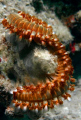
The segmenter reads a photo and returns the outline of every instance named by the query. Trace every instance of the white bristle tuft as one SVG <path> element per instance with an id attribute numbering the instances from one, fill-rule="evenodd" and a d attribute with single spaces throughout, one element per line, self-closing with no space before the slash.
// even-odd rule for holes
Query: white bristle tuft
<path id="1" fill-rule="evenodd" d="M 47 101 L 43 101 L 43 104 L 47 104 L 48 102 Z"/>
<path id="2" fill-rule="evenodd" d="M 13 94 L 13 90 L 12 90 L 8 93 Z"/>
<path id="3" fill-rule="evenodd" d="M 41 34 L 39 33 L 38 31 L 37 35 Z"/>
<path id="4" fill-rule="evenodd" d="M 42 37 L 44 40 L 45 36 L 45 35 L 43 35 Z"/>
<path id="5" fill-rule="evenodd" d="M 55 101 L 58 100 L 56 96 L 53 100 Z"/>
<path id="6" fill-rule="evenodd" d="M 47 34 L 46 37 L 49 37 Z"/>
<path id="7" fill-rule="evenodd" d="M 15 103 L 12 103 L 12 106 L 15 107 Z"/>
<path id="8" fill-rule="evenodd" d="M 20 106 L 18 106 L 17 108 L 19 111 L 20 107 Z"/>
<path id="9" fill-rule="evenodd" d="M 51 25 L 52 24 L 48 24 L 47 27 L 50 27 Z"/>
<path id="10" fill-rule="evenodd" d="M 47 111 L 48 111 L 48 107 L 49 106 L 45 105 L 44 110 Z"/>
<path id="11" fill-rule="evenodd" d="M 22 101 L 18 101 L 18 103 L 22 103 Z"/>
<path id="12" fill-rule="evenodd" d="M 57 40 L 57 38 L 53 39 L 56 40 Z"/>
<path id="13" fill-rule="evenodd" d="M 37 104 L 39 103 L 35 102 L 35 106 L 39 105 Z"/>
<path id="14" fill-rule="evenodd" d="M 41 102 L 39 102 L 39 106 L 41 106 Z"/>
<path id="15" fill-rule="evenodd" d="M 18 87 L 22 89 L 22 86 L 20 86 Z"/>
<path id="16" fill-rule="evenodd" d="M 26 102 L 26 104 L 29 104 L 29 102 Z"/>
<path id="17" fill-rule="evenodd" d="M 23 109 L 24 113 L 27 109 L 27 106 L 24 106 Z"/>
<path id="18" fill-rule="evenodd" d="M 30 34 L 33 36 L 35 36 L 36 32 L 34 31 Z"/>
<path id="19" fill-rule="evenodd" d="M 17 89 L 16 89 L 14 90 L 13 91 L 13 92 L 17 92 Z"/>
<path id="20" fill-rule="evenodd" d="M 51 33 L 54 34 L 56 34 L 56 32 Z"/>
<path id="21" fill-rule="evenodd" d="M 35 112 L 38 113 L 38 108 L 37 109 L 36 107 Z"/>
<path id="22" fill-rule="evenodd" d="M 32 31 L 28 29 L 27 32 L 31 32 Z"/>
<path id="23" fill-rule="evenodd" d="M 70 103 L 71 99 L 69 96 L 67 99 Z"/>

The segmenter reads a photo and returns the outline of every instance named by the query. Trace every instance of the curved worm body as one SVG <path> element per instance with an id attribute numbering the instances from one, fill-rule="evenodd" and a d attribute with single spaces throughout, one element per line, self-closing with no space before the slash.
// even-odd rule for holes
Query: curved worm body
<path id="1" fill-rule="evenodd" d="M 42 25 L 41 23 L 40 25 L 38 21 L 38 25 L 35 21 L 31 22 L 33 21 L 29 21 L 29 19 L 23 18 L 23 16 L 19 14 L 10 14 L 7 19 L 8 20 L 5 19 L 2 21 L 3 25 L 9 29 L 10 29 L 11 33 L 14 32 L 16 32 L 19 36 L 21 39 L 23 37 L 29 40 L 30 41 L 32 41 L 32 39 L 36 41 L 36 40 L 40 42 L 39 43 L 42 41 L 44 41 L 47 39 L 45 38 L 50 38 L 52 35 L 52 27 L 45 24 Z M 40 19 L 36 20 L 39 21 L 39 20 Z"/>
<path id="2" fill-rule="evenodd" d="M 63 102 L 61 99 L 62 96 L 64 99 L 68 99 L 71 95 L 67 93 L 67 90 L 69 90 L 73 91 L 74 89 L 73 85 L 70 84 L 70 80 L 72 82 L 76 81 L 72 78 L 71 77 L 73 73 L 73 69 L 71 60 L 68 54 L 65 49 L 65 46 L 60 43 L 56 35 L 54 33 L 53 35 L 52 27 L 47 25 L 47 23 L 42 21 L 35 17 L 28 14 L 22 13 L 24 12 L 19 12 L 19 14 L 10 14 L 6 20 L 5 18 L 2 22 L 4 26 L 5 27 L 9 29 L 10 29 L 11 32 L 16 32 L 19 36 L 21 38 L 23 37 L 30 41 L 34 40 L 37 43 L 39 43 L 46 46 L 52 55 L 57 55 L 58 59 L 58 66 L 56 72 L 56 74 L 52 74 L 53 76 L 53 80 L 51 81 L 46 81 L 46 83 L 41 83 L 36 85 L 32 85 L 20 87 L 16 87 L 18 88 L 13 92 L 13 101 L 12 101 L 16 108 L 17 107 L 18 107 L 24 110 L 28 109 L 27 108 L 31 110 L 36 110 L 36 111 L 40 110 L 44 108 L 47 109 L 49 106 L 49 108 L 53 108 L 54 106 L 54 104 L 62 104 Z M 51 75 L 50 76 L 51 78 Z"/>

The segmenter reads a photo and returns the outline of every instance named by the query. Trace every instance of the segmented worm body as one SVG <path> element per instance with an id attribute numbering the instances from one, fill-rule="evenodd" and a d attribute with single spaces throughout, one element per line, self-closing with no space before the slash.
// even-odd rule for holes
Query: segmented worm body
<path id="1" fill-rule="evenodd" d="M 33 21 L 31 20 L 30 22 L 30 20 L 25 18 L 25 17 L 22 16 L 22 14 L 25 14 L 23 13 L 21 14 L 10 14 L 7 19 L 8 20 L 4 19 L 3 22 L 4 26 L 8 28 L 9 30 L 10 28 L 11 33 L 14 32 L 16 32 L 19 36 L 21 39 L 23 37 L 29 40 L 30 41 L 32 41 L 32 39 L 39 42 L 40 43 L 41 41 L 43 45 L 45 42 L 43 42 L 47 39 L 46 38 L 50 39 L 49 38 L 54 35 L 52 35 L 53 30 L 52 32 L 52 27 L 47 25 L 48 24 L 43 23 L 43 26 L 42 24 L 42 20 L 40 24 L 38 21 L 38 25 L 36 21 L 31 22 Z M 30 16 L 26 17 L 28 18 Z M 39 19 L 36 20 L 39 21 Z M 32 16 L 31 18 L 33 18 Z"/>
<path id="2" fill-rule="evenodd" d="M 19 36 L 21 38 L 23 37 L 29 41 L 35 40 L 34 41 L 39 44 L 44 45 L 47 47 L 51 54 L 59 56 L 58 57 L 58 66 L 56 72 L 56 74 L 52 74 L 53 76 L 53 80 L 46 81 L 46 83 L 39 83 L 36 85 L 32 85 L 20 87 L 16 87 L 18 88 L 13 92 L 13 101 L 12 101 L 15 106 L 15 107 L 19 107 L 24 110 L 26 110 L 28 107 L 30 110 L 34 110 L 33 109 L 37 111 L 43 109 L 43 108 L 47 109 L 49 106 L 49 108 L 53 108 L 54 106 L 54 104 L 62 104 L 63 102 L 61 98 L 62 96 L 64 99 L 68 99 L 71 95 L 67 93 L 67 89 L 73 91 L 75 86 L 71 85 L 70 81 L 73 82 L 75 81 L 73 77 L 72 79 L 71 77 L 73 73 L 73 69 L 71 60 L 68 54 L 65 49 L 65 46 L 60 43 L 56 35 L 54 34 L 51 26 L 47 25 L 47 23 L 33 16 L 28 15 L 30 14 L 26 14 L 23 12 L 19 12 L 19 14 L 10 14 L 6 20 L 5 18 L 2 22 L 4 26 L 5 27 L 9 29 L 10 29 L 11 33 L 14 32 L 16 32 Z M 51 75 L 50 76 L 51 78 Z"/>

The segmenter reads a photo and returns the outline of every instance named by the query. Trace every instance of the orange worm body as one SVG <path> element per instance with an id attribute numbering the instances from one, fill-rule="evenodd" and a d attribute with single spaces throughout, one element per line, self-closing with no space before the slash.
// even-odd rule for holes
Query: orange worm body
<path id="1" fill-rule="evenodd" d="M 17 87 L 17 91 L 16 89 L 13 93 L 13 101 L 12 101 L 15 106 L 15 107 L 19 107 L 24 110 L 25 110 L 28 108 L 31 110 L 40 110 L 44 108 L 47 109 L 49 106 L 49 108 L 53 108 L 54 106 L 54 104 L 62 104 L 63 102 L 60 97 L 63 97 L 64 99 L 68 99 L 69 96 L 70 98 L 70 94 L 67 93 L 67 90 L 69 90 L 73 91 L 74 89 L 74 88 L 71 84 L 70 86 L 70 81 L 73 82 L 75 81 L 73 77 L 72 79 L 71 77 L 73 73 L 73 69 L 71 60 L 68 54 L 65 49 L 65 46 L 60 43 L 56 35 L 54 33 L 53 35 L 52 27 L 47 25 L 47 23 L 33 16 L 31 16 L 22 12 L 19 12 L 19 14 L 10 14 L 6 20 L 5 18 L 2 22 L 4 26 L 5 27 L 9 29 L 10 29 L 11 32 L 16 32 L 19 36 L 21 38 L 23 37 L 30 41 L 34 40 L 37 43 L 39 43 L 46 46 L 52 55 L 57 55 L 58 59 L 58 65 L 56 73 L 56 75 L 53 75 L 53 80 L 51 81 L 46 81 L 46 83 L 41 83 L 36 85 L 32 85 L 20 87 Z M 51 75 L 50 76 L 51 78 Z"/>
<path id="2" fill-rule="evenodd" d="M 31 22 L 30 20 L 30 22 L 26 19 L 21 16 L 22 15 L 16 14 L 11 14 L 9 15 L 7 20 L 4 19 L 3 22 L 4 27 L 6 23 L 6 27 L 10 29 L 11 32 L 15 32 L 18 33 L 19 37 L 20 35 L 20 38 L 24 37 L 25 38 L 30 40 L 28 41 L 32 41 L 32 39 L 34 39 L 38 38 L 38 40 L 43 40 L 43 41 L 47 38 L 51 37 L 52 35 L 52 28 L 50 25 L 49 27 L 40 25 L 35 23 L 36 22 Z"/>

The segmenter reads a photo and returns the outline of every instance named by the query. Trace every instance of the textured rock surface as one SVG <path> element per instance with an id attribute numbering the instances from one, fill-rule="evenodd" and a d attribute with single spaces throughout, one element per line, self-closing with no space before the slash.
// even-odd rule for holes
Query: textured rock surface
<path id="1" fill-rule="evenodd" d="M 64 104 L 61 106 L 57 106 L 54 108 L 54 112 L 53 110 L 50 110 L 37 120 L 80 120 L 81 118 L 81 87 L 80 86 L 76 86 L 78 87 L 75 87 L 75 91 L 71 93 L 71 97 L 72 95 L 71 101 L 69 98 L 69 101 L 64 101 Z"/>
<path id="2" fill-rule="evenodd" d="M 36 15 L 39 18 L 41 18 L 48 23 L 50 23 L 52 26 L 54 30 L 58 36 L 60 40 L 61 41 L 65 43 L 67 42 L 67 43 L 73 39 L 72 35 L 70 33 L 68 28 L 61 23 L 59 19 L 55 16 L 55 13 L 53 13 L 47 8 L 45 7 L 47 6 L 43 6 L 44 10 L 43 12 L 41 9 L 41 12 L 37 14 L 35 11 L 35 8 L 31 5 L 32 1 L 33 0 L 15 0 L 17 1 L 13 0 L 0 0 L 0 24 L 2 19 L 11 13 L 16 12 L 21 10 L 22 11 L 28 12 L 28 13 L 32 15 Z M 55 106 L 54 110 L 50 110 L 47 112 L 46 112 L 40 116 L 40 114 L 38 114 L 28 111 L 27 114 L 32 120 L 81 120 L 81 83 L 79 82 L 77 87 L 76 87 L 74 92 L 71 93 L 72 97 L 71 102 L 69 98 L 69 101 L 64 101 L 64 104 L 61 106 Z M 0 41 L 3 34 L 4 35 L 5 35 L 5 31 L 7 32 L 9 31 L 4 29 L 2 24 L 1 24 L 0 25 Z M 0 88 L 0 92 L 2 92 L 3 88 L 1 86 Z M 6 109 L 5 114 L 7 114 L 7 111 L 10 110 L 8 107 L 7 110 Z M 26 115 L 22 120 L 28 119 Z M 20 118 L 24 116 L 21 113 Z M 7 93 L 3 92 L 7 95 L 10 93 L 5 92 Z M 3 99 L 5 98 L 5 95 L 4 96 L 4 97 L 1 98 Z M 13 109 L 11 115 L 11 117 L 13 113 Z M 4 100 L 3 102 L 5 104 L 6 104 Z M 7 91 L 7 86 L 6 89 L 5 91 Z M 8 98 L 7 96 L 6 100 Z M 1 119 L 3 120 L 3 118 Z M 10 119 L 9 117 L 8 119 Z"/>

